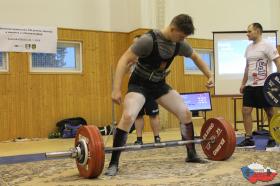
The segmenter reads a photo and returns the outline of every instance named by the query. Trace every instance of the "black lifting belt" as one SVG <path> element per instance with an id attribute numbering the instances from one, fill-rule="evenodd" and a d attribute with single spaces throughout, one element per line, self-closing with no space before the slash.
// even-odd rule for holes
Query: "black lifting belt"
<path id="1" fill-rule="evenodd" d="M 137 63 L 134 71 L 137 75 L 147 80 L 149 80 L 156 83 L 162 81 L 170 72 L 170 70 L 166 71 L 167 70 L 151 70 L 138 63 Z"/>

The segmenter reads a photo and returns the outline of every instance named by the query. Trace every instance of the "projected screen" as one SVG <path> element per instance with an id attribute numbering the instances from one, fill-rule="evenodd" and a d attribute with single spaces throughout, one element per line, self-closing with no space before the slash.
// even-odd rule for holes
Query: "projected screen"
<path id="1" fill-rule="evenodd" d="M 253 41 L 249 41 L 247 37 L 246 32 L 213 32 L 214 44 L 214 48 L 215 70 L 215 95 L 240 95 L 239 90 L 244 73 L 246 63 L 245 54 L 246 47 Z M 262 35 L 263 39 L 276 47 L 277 45 L 277 36 L 275 30 L 270 32 L 264 32 Z M 276 72 L 276 67 L 273 63 L 273 71 Z"/>
<path id="2" fill-rule="evenodd" d="M 185 104 L 189 109 L 191 111 L 203 111 L 212 110 L 211 100 L 210 93 L 208 92 L 193 92 L 191 93 L 183 93 L 179 94 L 181 95 L 183 99 Z"/>

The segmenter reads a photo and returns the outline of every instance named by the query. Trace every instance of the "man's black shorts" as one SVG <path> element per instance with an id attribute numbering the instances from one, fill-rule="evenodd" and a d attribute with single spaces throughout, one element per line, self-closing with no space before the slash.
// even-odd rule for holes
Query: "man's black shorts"
<path id="1" fill-rule="evenodd" d="M 141 116 L 146 115 L 150 116 L 154 116 L 159 114 L 159 110 L 158 105 L 156 101 L 151 99 L 146 99 L 146 101 L 144 105 L 140 111 L 138 115 L 138 117 Z"/>
<path id="2" fill-rule="evenodd" d="M 249 107 L 260 108 L 264 108 L 271 107 L 271 106 L 266 100 L 264 96 L 263 90 L 263 86 L 251 87 L 252 86 L 247 86 L 244 88 L 243 95 L 243 106 Z"/>
<path id="3" fill-rule="evenodd" d="M 155 100 L 164 95 L 168 93 L 172 88 L 167 84 L 166 84 L 165 80 L 161 81 L 157 83 L 151 82 L 147 80 L 145 80 L 138 76 L 134 74 L 131 75 L 128 85 L 128 92 L 137 92 L 143 94 L 147 101 L 148 100 L 150 99 Z"/>

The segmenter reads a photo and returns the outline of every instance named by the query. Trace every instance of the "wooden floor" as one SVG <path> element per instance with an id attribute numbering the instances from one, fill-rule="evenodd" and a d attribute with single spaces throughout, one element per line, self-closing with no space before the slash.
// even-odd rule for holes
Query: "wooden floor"
<path id="1" fill-rule="evenodd" d="M 165 148 L 122 153 L 119 174 L 114 177 L 110 177 L 106 176 L 102 173 L 99 178 L 90 180 L 80 177 L 74 160 L 69 158 L 65 159 L 41 161 L 26 163 L 4 165 L 0 165 L 0 185 L 6 186 L 11 185 L 37 185 L 60 185 L 80 185 L 82 186 L 93 185 L 173 185 L 251 185 L 242 175 L 241 168 L 255 162 L 274 168 L 279 174 L 280 170 L 280 159 L 279 152 L 270 152 L 250 150 L 236 150 L 231 158 L 223 162 L 210 161 L 206 164 L 199 164 L 185 163 L 186 151 L 184 146 Z M 13 142 L 0 142 L 1 156 L 37 153 L 67 150 L 73 146 L 74 139 L 32 139 L 32 140 Z M 180 139 L 179 129 L 169 129 L 171 130 L 159 132 L 162 140 L 167 141 Z M 153 141 L 153 133 L 144 133 L 143 138 L 145 143 Z M 112 146 L 112 136 L 104 136 L 104 143 L 108 146 Z M 128 138 L 128 143 L 133 143 L 136 138 L 136 134 L 130 134 Z M 110 158 L 110 154 L 106 154 L 104 170 L 107 168 Z M 273 181 L 265 184 L 280 183 L 280 177 L 278 174 Z M 201 156 L 206 158 L 198 144 L 196 149 Z M 264 185 L 264 182 L 257 182 L 256 185 Z M 198 126 L 195 129 L 196 133 L 200 130 Z"/>

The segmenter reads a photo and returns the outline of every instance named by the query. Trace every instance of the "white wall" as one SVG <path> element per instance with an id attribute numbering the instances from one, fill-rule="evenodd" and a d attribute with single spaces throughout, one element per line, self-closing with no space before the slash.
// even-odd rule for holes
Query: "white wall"
<path id="1" fill-rule="evenodd" d="M 111 14 L 110 18 L 111 18 L 110 22 L 111 26 L 111 30 L 128 32 L 136 29 L 140 27 L 138 26 L 141 25 L 141 14 L 140 10 L 141 10 L 140 6 L 141 6 L 140 0 L 112 0 L 110 1 L 111 5 L 111 9 L 110 14 Z"/>
<path id="2" fill-rule="evenodd" d="M 263 26 L 265 30 L 272 29 L 280 30 L 280 0 L 185 0 L 0 0 L 0 24 L 40 25 L 45 26 L 56 26 L 66 28 L 88 29 L 106 31 L 117 31 L 128 32 L 138 28 L 158 28 L 165 24 L 168 24 L 173 17 L 178 14 L 183 13 L 189 14 L 193 17 L 196 29 L 195 35 L 191 37 L 212 39 L 212 31 L 223 31 L 246 30 L 248 24 L 255 22 L 260 22 Z"/>
<path id="3" fill-rule="evenodd" d="M 142 28 L 154 28 L 156 24 L 156 19 L 154 19 L 156 16 L 156 11 L 155 13 L 156 7 L 155 9 L 157 0 L 141 0 L 141 5 L 140 9 L 141 13 L 141 24 L 140 24 Z"/>
<path id="4" fill-rule="evenodd" d="M 246 30 L 248 25 L 253 22 L 260 22 L 263 26 L 265 30 L 280 30 L 280 13 L 279 15 L 280 5 L 279 0 L 212 0 L 166 0 L 166 24 L 168 24 L 173 17 L 178 14 L 183 13 L 187 13 L 193 17 L 196 30 L 195 35 L 192 37 L 199 38 L 203 38 L 212 39 L 212 31 L 235 31 Z"/>
<path id="5" fill-rule="evenodd" d="M 132 0 L 134 1 L 126 0 L 1 0 L 0 5 L 1 9 L 0 14 L 0 24 L 9 24 L 32 25 L 55 26 L 67 28 L 75 28 L 108 31 L 130 31 L 139 27 L 141 21 L 140 10 L 140 0 Z"/>
<path id="6" fill-rule="evenodd" d="M 278 0 L 274 0 L 270 2 L 272 3 L 270 5 L 271 11 L 270 10 L 271 19 L 271 23 L 272 25 L 276 25 L 276 29 L 278 30 L 278 45 L 280 42 L 279 43 L 280 39 L 280 1 Z"/>

